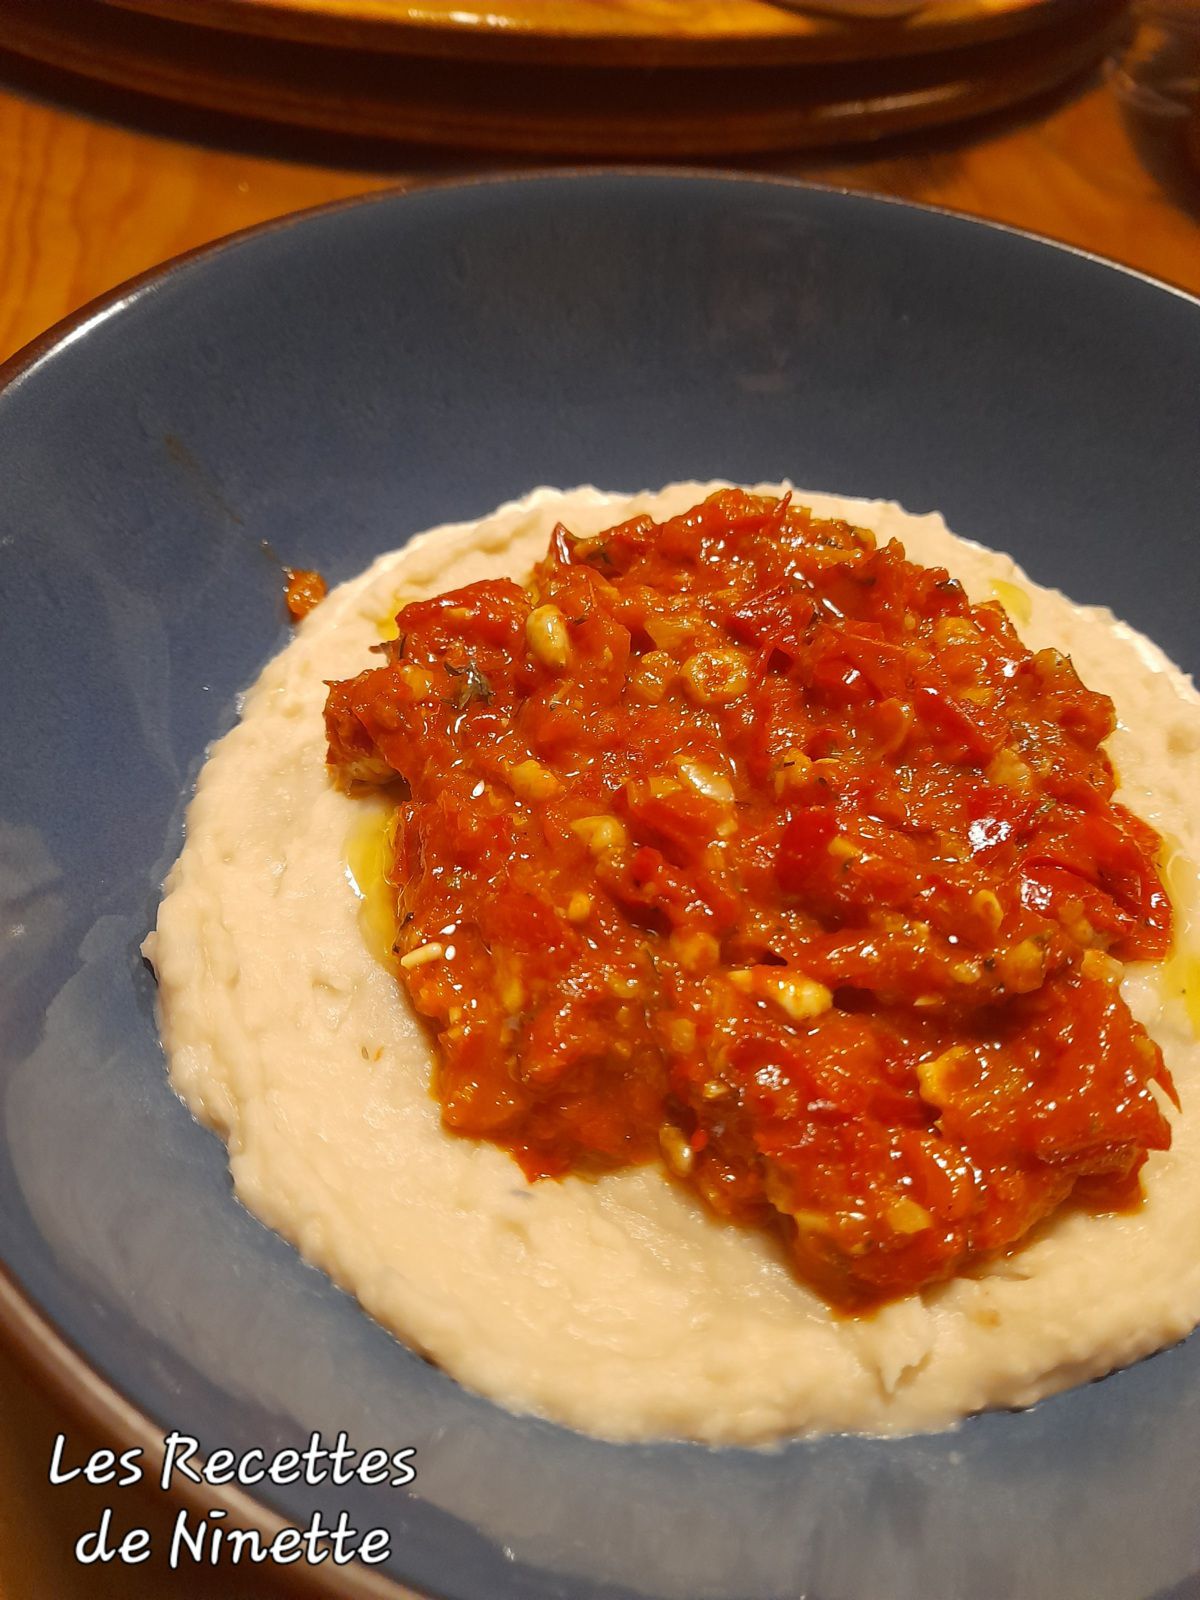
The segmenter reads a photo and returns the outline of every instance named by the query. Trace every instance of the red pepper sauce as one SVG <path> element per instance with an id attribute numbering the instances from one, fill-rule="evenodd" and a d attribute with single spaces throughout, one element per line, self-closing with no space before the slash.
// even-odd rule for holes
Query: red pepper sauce
<path id="1" fill-rule="evenodd" d="M 1161 1054 L 1119 995 L 1121 962 L 1165 955 L 1171 906 L 1154 865 L 1158 836 L 1117 802 L 1103 741 L 1115 726 L 1112 702 L 1085 687 L 1063 654 L 1025 649 L 998 604 L 970 605 L 957 581 L 842 521 L 819 521 L 792 504 L 729 490 L 658 526 L 643 516 L 587 540 L 558 527 L 530 586 L 487 580 L 402 609 L 383 665 L 332 687 L 326 711 L 330 763 L 345 782 L 407 783 L 393 829 L 400 974 L 437 1038 L 436 1090 L 448 1128 L 503 1145 L 532 1179 L 661 1158 L 723 1218 L 782 1230 L 800 1274 L 836 1304 L 861 1307 L 922 1288 L 1014 1243 L 1068 1199 L 1106 1209 L 1134 1203 L 1147 1150 L 1167 1148 L 1170 1132 L 1151 1084 L 1172 1091 Z"/>
<path id="2" fill-rule="evenodd" d="M 317 571 L 284 567 L 285 585 L 285 601 L 291 620 L 300 621 L 326 597 L 327 585 L 322 575 Z"/>

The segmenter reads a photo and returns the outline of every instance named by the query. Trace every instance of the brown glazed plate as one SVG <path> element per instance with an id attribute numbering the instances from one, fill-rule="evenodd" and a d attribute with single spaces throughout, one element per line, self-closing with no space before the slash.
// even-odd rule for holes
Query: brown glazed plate
<path id="1" fill-rule="evenodd" d="M 570 62 L 581 65 L 780 65 L 818 61 L 857 60 L 953 48 L 1005 38 L 1085 13 L 1093 0 L 927 0 L 891 17 L 839 15 L 839 0 L 823 0 L 811 7 L 757 0 L 503 0 L 493 7 L 471 0 L 233 0 L 99 0 L 105 4 L 203 26 L 349 46 L 425 54 Z M 861 10 L 882 5 L 882 0 L 863 0 Z"/>
<path id="2" fill-rule="evenodd" d="M 939 0 L 909 17 L 875 22 L 835 20 L 764 3 L 690 8 L 665 0 L 628 9 L 591 4 L 552 13 L 457 10 L 441 0 L 416 15 L 403 5 L 220 0 L 5 0 L 0 7 L 0 50 L 49 65 L 55 72 L 222 115 L 441 149 L 520 153 L 545 158 L 659 159 L 730 158 L 869 141 L 993 113 L 1056 88 L 1090 70 L 1126 36 L 1126 0 Z M 723 29 L 705 26 L 708 13 L 722 13 Z"/>

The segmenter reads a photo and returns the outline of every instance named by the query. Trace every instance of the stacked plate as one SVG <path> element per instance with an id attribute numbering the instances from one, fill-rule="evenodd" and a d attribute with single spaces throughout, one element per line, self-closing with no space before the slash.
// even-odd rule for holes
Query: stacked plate
<path id="1" fill-rule="evenodd" d="M 469 0 L 30 0 L 6 0 L 0 11 L 0 46 L 77 74 L 160 98 L 289 124 L 427 144 L 530 154 L 626 157 L 740 155 L 864 140 L 989 112 L 1044 91 L 1093 66 L 1124 27 L 1125 0 L 936 0 L 897 12 L 897 0 L 818 0 L 820 9 L 742 0 L 500 0 L 486 7 Z"/>

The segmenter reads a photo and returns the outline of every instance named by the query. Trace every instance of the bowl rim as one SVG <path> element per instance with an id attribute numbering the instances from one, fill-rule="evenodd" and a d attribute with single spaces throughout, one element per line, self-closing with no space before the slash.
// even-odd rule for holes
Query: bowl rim
<path id="1" fill-rule="evenodd" d="M 92 328 L 131 308 L 181 270 L 234 249 L 256 237 L 290 229 L 310 220 L 369 205 L 392 204 L 433 191 L 538 185 L 546 182 L 613 179 L 735 182 L 811 192 L 921 213 L 1028 240 L 1177 296 L 1200 311 L 1200 294 L 1080 246 L 1030 230 L 944 206 L 781 175 L 728 168 L 587 163 L 558 167 L 519 168 L 392 184 L 268 218 L 171 256 L 88 300 L 31 339 L 0 363 L 0 402 L 13 392 L 47 360 L 87 335 Z M 139 1446 L 147 1463 L 160 1471 L 164 1457 L 164 1436 L 158 1425 L 113 1382 L 102 1375 L 16 1278 L 8 1263 L 0 1258 L 0 1338 L 32 1378 L 68 1411 L 108 1441 Z M 339 1568 L 301 1563 L 273 1571 L 274 1580 L 303 1591 L 366 1600 L 440 1600 L 436 1596 L 354 1562 Z M 175 1499 L 202 1513 L 216 1506 L 268 1540 L 291 1523 L 249 1493 L 227 1486 L 197 1486 L 187 1482 L 170 1491 Z"/>
<path id="2" fill-rule="evenodd" d="M 1146 284 L 1200 308 L 1200 293 L 1101 253 L 1045 233 L 935 203 L 782 174 L 762 173 L 735 167 L 700 167 L 674 164 L 582 163 L 559 166 L 506 167 L 493 171 L 403 181 L 290 211 L 223 234 L 169 257 L 93 296 L 20 346 L 0 363 L 0 400 L 55 351 L 79 341 L 93 326 L 130 307 L 148 292 L 183 269 L 236 248 L 258 236 L 287 230 L 298 224 L 361 207 L 392 203 L 442 190 L 466 191 L 496 186 L 519 187 L 553 183 L 612 179 L 708 183 L 714 181 L 802 191 L 924 214 L 1032 242 Z"/>

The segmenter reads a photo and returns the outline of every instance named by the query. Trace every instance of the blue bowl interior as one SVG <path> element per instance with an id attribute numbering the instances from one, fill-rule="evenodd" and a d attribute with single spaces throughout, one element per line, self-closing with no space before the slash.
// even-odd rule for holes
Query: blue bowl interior
<path id="1" fill-rule="evenodd" d="M 708 177 L 592 175 L 435 189 L 307 217 L 190 261 L 62 339 L 0 394 L 2 678 L 8 732 L 0 788 L 1 1255 L 24 1290 L 104 1376 L 157 1423 L 242 1452 L 346 1432 L 355 1448 L 416 1446 L 412 1487 L 274 1488 L 260 1498 L 300 1524 L 316 1509 L 392 1531 L 390 1574 L 451 1600 L 799 1600 L 1131 1600 L 1200 1593 L 1193 1473 L 1200 1448 L 1200 1341 L 1018 1415 L 985 1415 L 946 1435 L 890 1443 L 837 1438 L 766 1453 L 605 1444 L 493 1408 L 405 1350 L 232 1200 L 222 1147 L 192 1121 L 167 1087 L 153 1019 L 153 983 L 138 955 L 203 750 L 232 720 L 236 695 L 284 640 L 278 565 L 261 543 L 338 581 L 425 525 L 478 515 L 539 483 L 632 489 L 686 477 L 777 478 L 944 511 L 955 530 L 1011 552 L 1040 580 L 1114 607 L 1194 670 L 1200 503 L 1200 307 L 1184 296 L 1018 235 L 894 204 L 782 184 Z"/>

